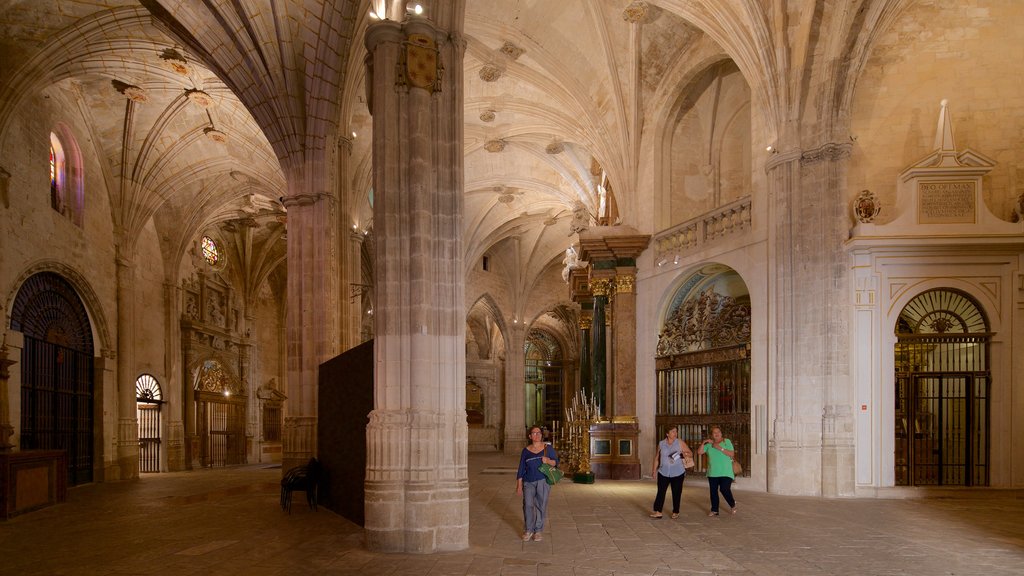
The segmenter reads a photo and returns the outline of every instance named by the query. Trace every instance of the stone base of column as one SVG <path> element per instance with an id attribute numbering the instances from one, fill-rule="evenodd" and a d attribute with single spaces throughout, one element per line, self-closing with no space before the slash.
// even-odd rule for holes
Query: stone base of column
<path id="1" fill-rule="evenodd" d="M 638 455 L 639 428 L 635 418 L 616 418 L 615 421 L 594 423 L 590 426 L 591 450 L 590 468 L 596 478 L 601 479 L 641 479 L 641 467 Z"/>
<path id="2" fill-rule="evenodd" d="M 373 411 L 368 428 L 367 478 L 365 484 L 365 517 L 366 545 L 369 550 L 385 552 L 425 553 L 468 549 L 469 519 L 468 483 L 465 466 L 466 432 L 464 417 L 401 411 Z M 446 469 L 441 469 L 441 463 L 449 461 Z"/>
<path id="3" fill-rule="evenodd" d="M 184 426 L 182 421 L 175 421 L 168 424 L 167 459 L 167 467 L 168 471 L 182 471 L 186 469 L 184 442 Z"/>

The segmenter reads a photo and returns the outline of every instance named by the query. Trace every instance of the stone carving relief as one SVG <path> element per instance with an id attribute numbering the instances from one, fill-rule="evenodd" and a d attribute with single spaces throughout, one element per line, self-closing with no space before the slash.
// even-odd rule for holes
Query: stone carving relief
<path id="1" fill-rule="evenodd" d="M 565 148 L 564 144 L 561 142 L 554 142 L 547 145 L 545 149 L 545 152 L 550 155 L 555 155 L 559 154 L 563 152 Z"/>
<path id="2" fill-rule="evenodd" d="M 525 51 L 524 49 L 520 47 L 509 41 L 505 41 L 501 48 L 500 47 L 500 52 L 512 60 L 518 59 Z"/>
<path id="3" fill-rule="evenodd" d="M 479 117 L 481 121 L 488 123 L 493 122 L 496 117 L 496 111 L 491 109 L 482 111 Z"/>
<path id="4" fill-rule="evenodd" d="M 574 205 L 572 220 L 570 224 L 570 231 L 569 235 L 578 234 L 587 230 L 590 225 L 590 214 L 583 203 L 577 200 Z"/>
<path id="5" fill-rule="evenodd" d="M 506 146 L 506 142 L 502 140 L 489 140 L 484 146 L 485 150 L 491 153 L 498 153 L 503 151 Z"/>
<path id="6" fill-rule="evenodd" d="M 880 201 L 872 191 L 864 189 L 854 201 L 854 212 L 858 221 L 862 223 L 869 223 L 873 222 L 880 212 L 881 208 Z"/>
<path id="7" fill-rule="evenodd" d="M 709 288 L 705 290 L 696 298 L 688 300 L 677 309 L 666 323 L 659 337 L 656 353 L 658 357 L 668 356 L 744 343 L 750 340 L 750 305 L 738 302 L 735 298 L 721 295 Z"/>
<path id="8" fill-rule="evenodd" d="M 642 23 L 647 16 L 649 8 L 646 2 L 638 0 L 628 5 L 623 11 L 622 16 L 625 21 L 633 24 Z"/>
<path id="9" fill-rule="evenodd" d="M 502 76 L 503 70 L 497 66 L 491 65 L 486 65 L 481 68 L 479 75 L 480 79 L 486 82 L 495 82 Z"/>

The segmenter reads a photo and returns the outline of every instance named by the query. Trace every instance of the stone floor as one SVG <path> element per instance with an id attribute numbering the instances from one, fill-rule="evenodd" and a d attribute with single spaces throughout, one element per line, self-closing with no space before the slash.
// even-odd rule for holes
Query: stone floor
<path id="1" fill-rule="evenodd" d="M 1024 574 L 1024 495 L 1019 491 L 975 490 L 938 492 L 926 498 L 837 500 L 769 495 L 737 484 L 738 514 L 708 519 L 707 483 L 696 478 L 685 483 L 681 518 L 648 519 L 655 488 L 653 481 L 600 481 L 593 485 L 558 484 L 553 490 L 544 542 L 521 542 L 521 500 L 514 492 L 514 457 L 473 454 L 470 459 L 471 523 L 469 550 L 431 555 L 382 554 L 365 551 L 360 528 L 324 508 L 315 513 L 304 506 L 300 494 L 289 516 L 278 507 L 279 469 L 251 466 L 197 472 L 148 475 L 138 482 L 88 485 L 71 489 L 67 503 L 0 522 L 0 574 L 307 575 L 635 575 L 754 574 L 773 575 L 857 574 L 861 575 Z"/>

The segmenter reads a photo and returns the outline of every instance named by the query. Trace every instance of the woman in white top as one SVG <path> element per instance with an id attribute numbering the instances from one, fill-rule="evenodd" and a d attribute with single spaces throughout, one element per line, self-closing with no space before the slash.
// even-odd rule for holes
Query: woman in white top
<path id="1" fill-rule="evenodd" d="M 659 442 L 652 466 L 652 475 L 657 477 L 658 490 L 650 517 L 658 519 L 663 517 L 662 510 L 664 503 L 666 491 L 670 484 L 672 488 L 673 504 L 672 519 L 678 518 L 680 509 L 682 487 L 685 474 L 685 459 L 692 459 L 693 454 L 685 442 L 677 437 L 678 433 L 677 428 L 673 426 L 667 430 L 666 438 Z"/>

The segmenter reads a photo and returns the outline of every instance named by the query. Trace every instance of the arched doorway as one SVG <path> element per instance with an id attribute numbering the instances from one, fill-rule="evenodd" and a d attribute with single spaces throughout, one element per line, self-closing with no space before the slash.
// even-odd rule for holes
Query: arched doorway
<path id="1" fill-rule="evenodd" d="M 900 314 L 896 324 L 895 367 L 895 479 L 897 485 L 944 485 L 967 486 L 988 484 L 989 406 L 991 375 L 989 365 L 989 325 L 980 307 L 970 296 L 954 289 L 934 289 L 922 293 L 909 302 Z"/>
<path id="2" fill-rule="evenodd" d="M 28 278 L 19 290 L 12 306 L 11 329 L 24 333 L 24 345 L 21 358 L 21 410 L 20 449 L 54 449 L 66 451 L 68 460 L 68 476 L 70 484 L 75 485 L 93 481 L 93 422 L 94 384 L 92 331 L 86 310 L 74 288 L 59 274 L 43 271 Z"/>
<path id="3" fill-rule="evenodd" d="M 160 472 L 161 425 L 161 408 L 164 402 L 159 384 L 153 376 L 148 374 L 143 374 L 136 381 L 138 432 L 140 452 L 140 472 Z"/>
<path id="4" fill-rule="evenodd" d="M 199 440 L 199 459 L 203 467 L 222 466 L 246 463 L 246 392 L 241 381 L 216 360 L 210 359 L 202 363 L 199 369 L 195 387 L 195 418 Z"/>
<path id="5" fill-rule="evenodd" d="M 688 277 L 677 290 L 668 306 L 657 346 L 656 371 L 655 421 L 658 439 L 672 426 L 678 426 L 680 437 L 691 446 L 698 446 L 702 438 L 709 437 L 711 425 L 719 425 L 732 441 L 745 475 L 750 475 L 750 373 L 751 312 L 749 292 L 741 277 L 729 267 L 718 265 L 707 265 Z M 703 473 L 705 463 L 698 459 L 695 471 Z"/>
<path id="6" fill-rule="evenodd" d="M 563 353 L 557 339 L 544 330 L 531 329 L 528 333 L 525 346 L 526 420 L 527 426 L 537 425 L 551 429 L 554 421 L 563 420 L 563 404 L 562 399 L 564 384 Z"/>

